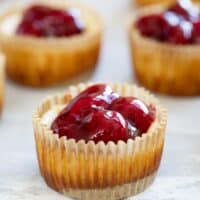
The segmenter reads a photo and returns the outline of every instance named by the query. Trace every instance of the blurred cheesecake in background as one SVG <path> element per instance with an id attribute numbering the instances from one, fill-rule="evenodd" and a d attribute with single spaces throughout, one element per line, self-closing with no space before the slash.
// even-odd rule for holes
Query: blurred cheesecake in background
<path id="1" fill-rule="evenodd" d="M 4 75 L 5 71 L 4 73 L 5 65 L 5 58 L 3 54 L 1 52 L 0 55 L 0 114 L 2 113 L 4 100 Z"/>
<path id="2" fill-rule="evenodd" d="M 150 89 L 159 92 L 167 94 L 188 96 L 189 95 L 200 95 L 200 16 L 199 8 L 194 5 L 188 0 L 181 0 L 168 7 L 164 6 L 153 6 L 144 8 L 138 11 L 136 15 L 134 15 L 130 21 L 129 28 L 129 32 L 131 53 L 134 71 L 137 78 L 141 84 Z"/>
<path id="3" fill-rule="evenodd" d="M 17 7 L 12 7 L 4 12 L 0 17 L 0 43 L 7 57 L 7 75 L 13 80 L 19 83 L 32 86 L 48 86 L 52 84 L 63 82 L 83 73 L 94 69 L 98 61 L 102 32 L 102 24 L 100 16 L 94 11 L 86 6 L 66 0 L 65 1 L 58 0 L 54 1 L 42 1 L 38 4 L 24 5 Z"/>

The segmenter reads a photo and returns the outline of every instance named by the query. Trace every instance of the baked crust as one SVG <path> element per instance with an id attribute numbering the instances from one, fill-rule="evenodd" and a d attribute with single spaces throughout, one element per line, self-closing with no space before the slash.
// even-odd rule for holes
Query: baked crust
<path id="1" fill-rule="evenodd" d="M 66 81 L 82 73 L 94 70 L 97 63 L 100 51 L 102 32 L 102 24 L 100 16 L 91 9 L 82 5 L 66 0 L 56 0 L 52 1 L 41 1 L 38 3 L 60 8 L 75 8 L 79 9 L 86 24 L 86 29 L 84 33 L 70 37 L 60 38 L 40 38 L 29 36 L 22 36 L 14 34 L 7 34 L 0 28 L 0 43 L 7 57 L 7 75 L 13 80 L 19 83 L 32 86 L 49 86 L 49 85 Z M 12 8 L 0 16 L 0 24 L 9 17 L 16 14 L 21 14 L 25 7 L 25 5 L 17 8 Z"/>
<path id="2" fill-rule="evenodd" d="M 159 4 L 157 3 L 162 4 L 168 4 L 173 3 L 177 0 L 133 0 L 135 1 L 137 5 L 144 6 L 146 5 Z"/>
<path id="3" fill-rule="evenodd" d="M 56 105 L 65 105 L 75 96 L 92 84 L 82 84 L 69 88 L 65 94 L 50 97 L 43 101 L 33 116 L 33 122 L 38 160 L 41 174 L 49 186 L 58 191 L 80 199 L 93 199 L 94 191 L 102 192 L 110 199 L 118 199 L 133 195 L 144 190 L 153 180 L 159 166 L 162 154 L 164 139 L 164 133 L 166 125 L 166 112 L 156 99 L 147 92 L 132 85 L 124 84 L 110 84 L 114 91 L 118 92 L 121 96 L 134 96 L 144 100 L 147 104 L 152 104 L 156 106 L 157 114 L 155 122 L 153 123 L 148 132 L 141 137 L 138 137 L 134 140 L 129 139 L 127 143 L 120 141 L 116 144 L 110 142 L 107 144 L 100 142 L 96 144 L 92 141 L 87 143 L 83 140 L 76 143 L 74 139 L 68 139 L 65 137 L 60 138 L 51 131 L 50 128 L 43 124 L 41 120 L 43 115 Z M 106 191 L 112 191 L 113 197 L 110 193 L 106 193 Z M 120 191 L 116 190 L 120 186 Z M 147 177 L 152 177 L 151 180 Z"/>
<path id="4" fill-rule="evenodd" d="M 67 196 L 71 196 L 73 198 L 84 200 L 108 200 L 117 200 L 126 198 L 132 196 L 134 196 L 139 193 L 143 192 L 146 188 L 150 186 L 154 180 L 156 175 L 156 173 L 154 173 L 142 179 L 140 179 L 132 183 L 125 184 L 112 187 L 103 188 L 99 189 L 66 189 L 68 190 L 64 189 L 62 192 Z"/>
<path id="5" fill-rule="evenodd" d="M 130 20 L 129 25 L 129 34 L 131 54 L 133 66 L 134 71 L 136 76 L 140 83 L 149 89 L 158 92 L 173 95 L 185 96 L 200 95 L 200 59 L 199 55 L 200 51 L 200 45 L 175 45 L 162 42 L 146 37 L 142 36 L 139 31 L 134 24 L 138 17 L 151 13 L 161 12 L 165 8 L 160 6 L 150 6 L 152 7 L 140 9 L 136 15 Z"/>
<path id="6" fill-rule="evenodd" d="M 150 5 L 155 4 L 171 4 L 177 1 L 175 0 L 134 0 L 134 3 L 135 1 L 137 5 L 142 6 Z M 197 3 L 200 1 L 198 0 L 192 0 L 193 2 Z"/>
<path id="7" fill-rule="evenodd" d="M 3 54 L 1 52 L 0 55 L 0 114 L 2 113 L 4 100 L 4 76 L 5 62 L 5 58 Z"/>

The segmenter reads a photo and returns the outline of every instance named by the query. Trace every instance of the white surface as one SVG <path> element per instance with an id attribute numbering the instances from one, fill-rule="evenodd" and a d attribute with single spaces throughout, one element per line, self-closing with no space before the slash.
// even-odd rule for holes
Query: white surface
<path id="1" fill-rule="evenodd" d="M 49 89 L 34 89 L 18 86 L 7 81 L 6 103 L 3 116 L 0 122 L 0 200 L 63 200 L 67 198 L 53 191 L 47 187 L 39 174 L 35 153 L 34 142 L 31 120 L 31 114 L 43 97 L 49 94 L 66 90 L 67 84 Z M 167 137 L 163 159 L 159 174 L 155 182 L 146 192 L 131 199 L 142 200 L 200 200 L 200 125 L 199 121 L 200 117 L 200 98 L 182 98 L 160 97 L 161 101 L 165 104 L 169 111 L 169 121 L 167 131 Z M 83 0 L 92 6 L 96 7 L 103 16 L 105 20 L 105 35 L 100 62 L 97 70 L 89 80 L 121 81 L 134 82 L 131 69 L 128 45 L 125 23 L 128 15 L 133 11 L 130 0 Z"/>

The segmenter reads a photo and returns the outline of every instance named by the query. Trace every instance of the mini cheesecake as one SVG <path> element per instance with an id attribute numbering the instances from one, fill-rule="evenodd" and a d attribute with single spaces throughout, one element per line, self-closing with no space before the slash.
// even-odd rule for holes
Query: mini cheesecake
<path id="1" fill-rule="evenodd" d="M 146 87 L 154 91 L 166 94 L 182 96 L 192 96 L 200 94 L 200 59 L 199 55 L 200 51 L 200 10 L 188 0 L 182 0 L 170 6 L 152 6 L 138 10 L 135 16 L 131 18 L 129 25 L 129 34 L 131 54 L 134 72 L 135 75 L 139 82 Z"/>
<path id="2" fill-rule="evenodd" d="M 166 111 L 153 96 L 146 91 L 133 85 L 123 84 L 78 84 L 80 85 L 70 87 L 64 94 L 49 97 L 43 101 L 33 116 L 33 122 L 38 160 L 40 168 L 41 174 L 48 185 L 55 190 L 73 198 L 84 200 L 100 199 L 107 200 L 105 199 L 115 200 L 129 197 L 143 191 L 153 182 L 160 164 L 164 142 L 164 135 L 166 124 Z"/>
<path id="3" fill-rule="evenodd" d="M 97 13 L 86 6 L 67 0 L 56 0 L 54 1 L 40 1 L 40 3 L 27 5 L 23 5 L 18 7 L 12 7 L 0 15 L 0 43 L 7 58 L 7 75 L 13 80 L 19 83 L 32 86 L 47 86 L 69 80 L 72 78 L 87 72 L 92 72 L 97 64 L 99 55 L 102 33 L 102 23 L 101 19 Z"/>

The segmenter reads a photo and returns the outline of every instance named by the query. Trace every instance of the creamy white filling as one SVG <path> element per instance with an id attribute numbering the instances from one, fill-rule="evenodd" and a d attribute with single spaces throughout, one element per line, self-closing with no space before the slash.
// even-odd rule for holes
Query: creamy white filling
<path id="1" fill-rule="evenodd" d="M 1 23 L 0 25 L 0 29 L 2 33 L 7 35 L 11 35 L 15 34 L 17 27 L 21 20 L 21 16 L 22 18 L 21 14 L 12 14 L 14 15 L 10 15 L 10 16 L 5 18 Z"/>
<path id="2" fill-rule="evenodd" d="M 65 106 L 61 105 L 57 105 L 55 106 L 45 113 L 44 114 L 41 119 L 42 124 L 47 125 L 49 128 L 56 117 L 57 117 L 60 112 Z"/>

